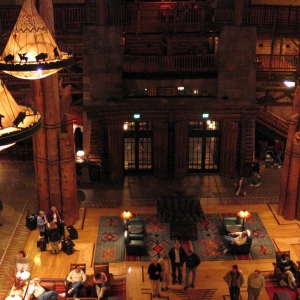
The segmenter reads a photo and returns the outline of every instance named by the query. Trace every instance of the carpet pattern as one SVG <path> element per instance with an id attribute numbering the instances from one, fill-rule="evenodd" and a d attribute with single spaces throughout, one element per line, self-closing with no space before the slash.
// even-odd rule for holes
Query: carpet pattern
<path id="1" fill-rule="evenodd" d="M 260 273 L 264 276 L 266 285 L 265 288 L 267 293 L 269 297 L 269 299 L 273 299 L 274 295 L 274 293 L 279 292 L 288 292 L 291 299 L 292 300 L 296 300 L 297 298 L 297 294 L 296 290 L 293 290 L 288 287 L 282 288 L 283 287 L 279 287 L 278 280 L 273 276 L 273 272 L 267 271 L 263 271 Z"/>
<path id="2" fill-rule="evenodd" d="M 127 260 L 132 261 L 138 260 L 149 261 L 155 256 L 159 257 L 168 253 L 170 248 L 174 245 L 175 240 L 170 240 L 170 227 L 168 223 L 161 223 L 158 219 L 156 215 L 145 214 L 136 216 L 142 219 L 145 225 L 145 242 L 147 246 L 147 255 L 139 257 L 133 256 L 126 256 L 124 242 L 124 227 L 123 220 L 116 216 L 101 217 L 99 223 L 99 229 L 94 259 L 96 263 L 105 262 L 114 262 Z M 276 251 L 271 239 L 268 235 L 257 213 L 252 213 L 252 217 L 247 220 L 246 228 L 251 230 L 253 239 L 251 250 L 249 255 L 233 255 L 229 252 L 223 254 L 223 246 L 225 241 L 223 236 L 222 219 L 224 215 L 216 214 L 206 214 L 201 222 L 197 223 L 197 233 L 198 237 L 197 241 L 179 241 L 185 250 L 190 249 L 196 252 L 200 257 L 202 261 L 228 260 L 267 259 L 275 258 Z"/>
<path id="3" fill-rule="evenodd" d="M 213 299 L 216 289 L 187 289 L 186 291 L 182 290 L 170 290 L 181 300 L 192 300 L 196 299 L 201 300 L 206 300 Z"/>

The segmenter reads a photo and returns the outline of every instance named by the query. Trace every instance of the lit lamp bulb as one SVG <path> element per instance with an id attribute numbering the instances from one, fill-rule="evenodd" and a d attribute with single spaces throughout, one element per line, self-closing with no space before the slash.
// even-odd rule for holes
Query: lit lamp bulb
<path id="1" fill-rule="evenodd" d="M 76 162 L 84 162 L 85 158 L 85 152 L 83 150 L 79 150 L 78 152 L 77 150 L 76 157 Z"/>

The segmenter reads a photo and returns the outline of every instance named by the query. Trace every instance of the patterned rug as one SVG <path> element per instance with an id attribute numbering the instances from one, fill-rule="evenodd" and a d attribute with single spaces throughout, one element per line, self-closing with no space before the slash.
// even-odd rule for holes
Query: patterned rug
<path id="1" fill-rule="evenodd" d="M 194 299 L 201 300 L 205 300 L 214 299 L 214 295 L 216 291 L 216 289 L 200 289 L 194 288 L 196 289 L 189 289 L 185 291 L 183 290 L 170 290 L 181 300 L 196 300 Z"/>
<path id="2" fill-rule="evenodd" d="M 263 271 L 260 273 L 264 276 L 266 285 L 265 289 L 269 297 L 269 299 L 273 299 L 274 295 L 274 293 L 279 292 L 288 292 L 291 299 L 292 300 L 296 300 L 297 298 L 297 294 L 295 290 L 292 290 L 288 287 L 283 288 L 279 287 L 278 280 L 273 276 L 273 272 L 267 271 Z"/>
<path id="3" fill-rule="evenodd" d="M 136 260 L 149 261 L 156 256 L 161 256 L 168 253 L 169 249 L 173 246 L 175 241 L 170 240 L 170 228 L 168 223 L 162 223 L 158 220 L 156 215 L 148 215 L 144 214 L 136 216 L 141 218 L 145 225 L 145 242 L 147 246 L 147 255 L 139 257 L 133 256 L 126 256 L 123 236 L 124 232 L 124 227 L 123 220 L 116 216 L 101 217 L 99 223 L 98 236 L 94 259 L 96 263 L 105 262 L 114 262 L 128 260 Z M 222 234 L 222 215 L 218 214 L 206 214 L 202 222 L 197 223 L 197 233 L 198 237 L 197 241 L 179 241 L 185 250 L 191 249 L 199 255 L 202 261 L 229 260 L 270 259 L 275 257 L 275 248 L 260 219 L 257 213 L 252 213 L 251 218 L 247 219 L 246 228 L 251 230 L 253 239 L 251 250 L 249 255 L 233 255 L 229 252 L 223 253 L 224 238 Z"/>

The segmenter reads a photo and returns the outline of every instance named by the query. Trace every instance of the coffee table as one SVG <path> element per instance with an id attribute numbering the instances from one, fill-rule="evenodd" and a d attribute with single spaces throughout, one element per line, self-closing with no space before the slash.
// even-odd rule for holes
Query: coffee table
<path id="1" fill-rule="evenodd" d="M 196 223 L 192 222 L 174 222 L 170 223 L 170 239 L 173 240 L 197 240 L 197 227 Z"/>

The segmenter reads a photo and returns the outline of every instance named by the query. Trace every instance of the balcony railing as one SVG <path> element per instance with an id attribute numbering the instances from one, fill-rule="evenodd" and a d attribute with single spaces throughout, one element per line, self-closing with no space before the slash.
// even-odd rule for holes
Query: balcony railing
<path id="1" fill-rule="evenodd" d="M 190 71 L 194 72 L 197 71 L 216 71 L 215 60 L 215 55 L 193 55 L 173 56 L 169 57 L 159 56 L 136 56 L 124 55 L 124 61 L 123 68 L 124 72 L 167 72 Z"/>
<path id="2" fill-rule="evenodd" d="M 139 31 L 141 26 L 147 24 L 160 24 L 185 25 L 192 24 L 197 27 L 212 24 L 234 24 L 235 14 L 235 9 L 212 8 L 205 6 L 199 6 L 192 8 L 187 8 L 179 6 L 177 2 L 168 2 L 168 6 L 163 6 L 163 3 L 147 3 L 147 5 L 130 5 L 126 8 L 116 7 L 111 7 L 107 9 L 107 20 L 108 24 L 117 24 L 125 26 L 125 31 L 129 25 L 130 30 L 134 29 Z M 274 24 L 279 25 L 299 25 L 300 21 L 300 6 L 283 6 L 257 5 L 244 9 L 243 16 L 243 21 L 245 25 L 254 25 L 258 26 Z M 71 6 L 54 6 L 54 16 L 55 28 L 57 32 L 62 32 L 75 31 L 82 32 L 82 26 L 97 24 L 98 14 L 96 7 L 85 7 L 79 4 L 75 4 Z M 20 11 L 20 6 L 10 6 L 0 5 L 0 30 L 12 30 Z M 153 30 L 158 29 L 155 26 Z M 192 30 L 193 26 L 188 28 Z"/>
<path id="3" fill-rule="evenodd" d="M 279 70 L 285 70 L 296 71 L 297 67 L 298 60 L 298 56 L 292 55 L 274 55 L 276 54 L 270 55 L 264 54 L 260 54 L 256 56 L 256 66 L 257 70 L 274 70 L 272 71 Z"/>

